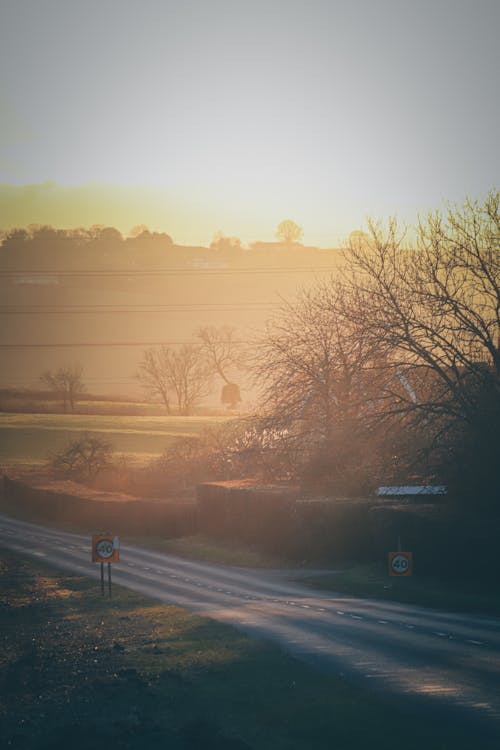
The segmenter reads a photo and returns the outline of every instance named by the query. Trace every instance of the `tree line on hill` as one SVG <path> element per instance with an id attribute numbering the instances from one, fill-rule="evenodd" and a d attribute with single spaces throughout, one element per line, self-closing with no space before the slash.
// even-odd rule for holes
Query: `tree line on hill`
<path id="1" fill-rule="evenodd" d="M 146 225 L 134 226 L 126 238 L 114 227 L 98 224 L 87 228 L 61 229 L 46 225 L 32 224 L 25 228 L 16 228 L 0 233 L 0 259 L 4 264 L 15 263 L 17 268 L 34 260 L 46 266 L 53 264 L 56 268 L 61 261 L 89 260 L 96 262 L 105 260 L 105 254 L 111 254 L 111 260 L 140 258 L 141 262 L 160 261 L 165 253 L 181 246 L 177 246 L 170 235 L 164 232 L 150 231 Z M 281 246 L 288 247 L 298 246 L 303 234 L 303 228 L 288 218 L 278 225 L 276 236 Z M 242 250 L 243 246 L 239 237 L 229 237 L 219 230 L 214 236 L 208 249 L 221 252 Z M 257 243 L 250 244 L 250 247 L 273 247 L 273 243 Z"/>

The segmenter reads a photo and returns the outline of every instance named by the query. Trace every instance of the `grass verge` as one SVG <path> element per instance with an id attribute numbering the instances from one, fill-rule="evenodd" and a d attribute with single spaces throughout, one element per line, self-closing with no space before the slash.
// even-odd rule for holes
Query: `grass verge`
<path id="1" fill-rule="evenodd" d="M 330 574 L 301 578 L 301 582 L 324 590 L 383 600 L 414 604 L 458 612 L 481 613 L 500 616 L 500 593 L 490 584 L 475 580 L 445 580 L 429 577 L 420 577 L 416 574 L 410 577 L 389 577 L 386 564 L 380 563 L 359 564 L 342 565 Z"/>
<path id="2" fill-rule="evenodd" d="M 106 745 L 122 750 L 145 750 L 163 748 L 171 750 L 324 750 L 387 747 L 387 742 L 411 750 L 464 750 L 471 743 L 452 727 L 427 725 L 412 713 L 386 704 L 372 694 L 354 689 L 337 678 L 324 675 L 266 643 L 245 638 L 234 629 L 148 599 L 116 586 L 112 599 L 102 598 L 95 581 L 62 573 L 41 563 L 21 559 L 10 552 L 0 550 L 1 605 L 0 620 L 3 645 L 1 653 L 0 746 L 25 750 L 56 750 L 69 747 L 75 750 Z"/>
<path id="3" fill-rule="evenodd" d="M 202 534 L 168 539 L 156 537 L 135 537 L 127 540 L 132 544 L 194 560 L 233 566 L 251 568 L 290 568 L 292 564 L 289 560 L 263 553 L 253 546 L 227 540 L 214 540 Z"/>

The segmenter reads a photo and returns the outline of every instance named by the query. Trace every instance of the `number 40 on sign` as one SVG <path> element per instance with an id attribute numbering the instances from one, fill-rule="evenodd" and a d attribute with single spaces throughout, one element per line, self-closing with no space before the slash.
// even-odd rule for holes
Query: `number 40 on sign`
<path id="1" fill-rule="evenodd" d="M 399 551 L 397 552 L 390 552 L 388 556 L 388 572 L 390 576 L 397 576 L 399 577 L 412 575 L 412 552 L 403 552 Z"/>

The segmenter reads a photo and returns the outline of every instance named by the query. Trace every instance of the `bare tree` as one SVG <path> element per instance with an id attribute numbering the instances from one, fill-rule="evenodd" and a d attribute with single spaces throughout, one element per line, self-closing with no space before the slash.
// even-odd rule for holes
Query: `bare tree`
<path id="1" fill-rule="evenodd" d="M 91 479 L 110 464 L 112 449 L 111 444 L 92 434 L 84 433 L 82 436 L 72 441 L 63 449 L 51 458 L 50 467 L 53 472 L 58 475 L 79 480 L 84 479 Z"/>
<path id="2" fill-rule="evenodd" d="M 139 365 L 137 376 L 141 383 L 151 394 L 160 396 L 169 414 L 171 410 L 171 393 L 177 404 L 178 412 L 183 415 L 190 415 L 194 406 L 198 404 L 210 391 L 212 368 L 208 365 L 206 357 L 200 345 L 190 344 L 185 344 L 177 348 L 171 348 L 164 346 L 157 348 L 151 348 L 145 351 Z"/>
<path id="3" fill-rule="evenodd" d="M 179 413 L 187 416 L 191 414 L 193 407 L 199 403 L 210 391 L 212 373 L 211 368 L 208 364 L 200 346 L 193 344 L 185 344 L 173 351 L 171 362 L 171 372 L 170 376 L 171 384 L 176 396 Z"/>
<path id="4" fill-rule="evenodd" d="M 163 345 L 157 348 L 149 348 L 143 353 L 142 358 L 138 366 L 137 377 L 147 392 L 153 397 L 159 396 L 164 404 L 167 414 L 171 414 L 171 406 L 169 392 L 171 385 L 171 365 L 172 351 L 167 347 Z"/>
<path id="5" fill-rule="evenodd" d="M 279 223 L 276 234 L 276 237 L 285 243 L 290 244 L 294 242 L 298 242 L 303 236 L 303 230 L 300 226 L 290 219 L 287 219 Z"/>
<path id="6" fill-rule="evenodd" d="M 221 393 L 221 402 L 227 404 L 230 409 L 234 409 L 241 400 L 240 390 L 238 384 L 234 383 L 230 378 L 231 371 L 242 365 L 241 350 L 236 338 L 236 330 L 232 327 L 226 326 L 220 327 L 206 326 L 198 329 L 197 336 L 201 341 L 202 351 L 207 360 L 207 364 L 224 382 Z"/>
<path id="7" fill-rule="evenodd" d="M 500 432 L 500 244 L 499 192 L 491 192 L 483 204 L 469 200 L 461 207 L 450 207 L 444 217 L 439 213 L 430 214 L 416 227 L 416 240 L 412 247 L 394 219 L 386 226 L 370 221 L 367 241 L 351 243 L 346 254 L 345 285 L 358 300 L 348 313 L 358 335 L 379 346 L 384 355 L 379 361 L 380 372 L 385 371 L 384 413 L 408 419 L 425 428 L 432 437 L 434 448 L 442 453 L 449 464 L 450 478 L 464 477 L 464 464 L 471 466 L 469 488 L 476 496 L 479 485 L 485 495 L 498 493 L 498 480 L 495 476 Z"/>
<path id="8" fill-rule="evenodd" d="M 86 390 L 82 379 L 83 373 L 83 366 L 79 363 L 73 363 L 71 364 L 66 364 L 54 371 L 48 370 L 43 373 L 40 377 L 41 382 L 54 392 L 61 394 L 63 400 L 64 410 L 66 412 L 68 404 L 73 412 L 79 395 Z"/>
<path id="9" fill-rule="evenodd" d="M 267 430 L 272 429 L 275 442 L 278 436 L 291 447 L 300 443 L 302 454 L 302 466 L 314 465 L 318 473 L 330 477 L 344 477 L 354 469 L 353 459 L 361 447 L 360 427 L 363 415 L 368 413 L 373 407 L 374 374 L 371 364 L 376 354 L 368 343 L 359 338 L 352 338 L 352 326 L 335 311 L 346 305 L 342 298 L 344 291 L 339 285 L 319 285 L 312 289 L 302 291 L 296 301 L 283 303 L 279 316 L 268 324 L 265 336 L 255 346 L 253 371 L 262 391 L 264 423 Z"/>
<path id="10" fill-rule="evenodd" d="M 387 353 L 385 368 L 395 384 L 394 375 L 419 384 L 420 388 L 395 388 L 392 393 L 401 410 L 445 415 L 472 423 L 477 417 L 476 391 L 485 386 L 500 395 L 500 222 L 498 214 L 499 194 L 491 193 L 483 206 L 468 201 L 462 209 L 450 208 L 446 219 L 435 212 L 418 225 L 416 246 L 409 249 L 404 234 L 393 219 L 385 229 L 379 224 L 369 223 L 369 238 L 365 243 L 352 243 L 347 254 L 347 287 L 356 294 L 356 305 L 349 310 L 349 315 L 360 333 Z"/>

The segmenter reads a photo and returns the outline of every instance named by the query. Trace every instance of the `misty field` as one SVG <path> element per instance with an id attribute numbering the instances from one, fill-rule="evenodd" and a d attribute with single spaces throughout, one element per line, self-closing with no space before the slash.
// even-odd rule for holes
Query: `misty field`
<path id="1" fill-rule="evenodd" d="M 167 417 L 121 416 L 66 414 L 1 414 L 0 419 L 0 463 L 14 465 L 44 463 L 51 454 L 60 450 L 83 432 L 89 432 L 111 443 L 114 451 L 118 454 L 124 454 L 137 463 L 143 463 L 161 454 L 172 440 L 179 437 L 197 435 L 206 428 L 221 424 L 232 418 L 223 416 Z"/>

